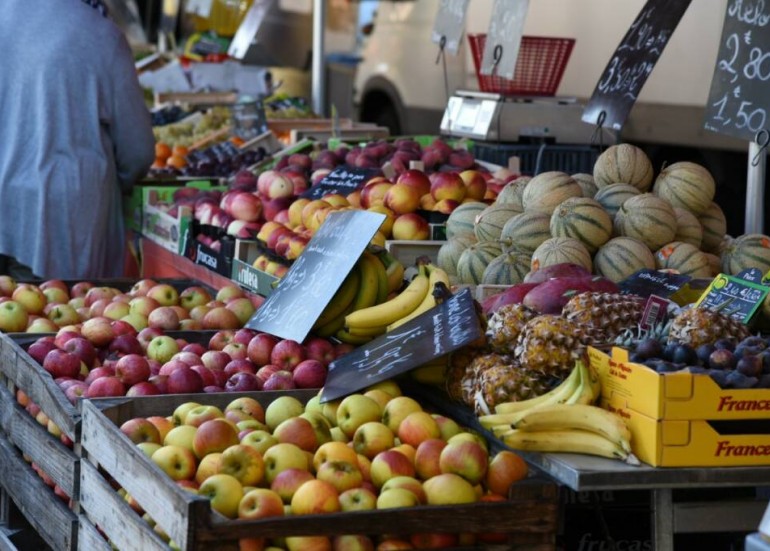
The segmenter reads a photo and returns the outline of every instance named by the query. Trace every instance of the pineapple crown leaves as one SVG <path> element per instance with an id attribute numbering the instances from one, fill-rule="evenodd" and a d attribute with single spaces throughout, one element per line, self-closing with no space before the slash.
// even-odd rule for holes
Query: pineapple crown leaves
<path id="1" fill-rule="evenodd" d="M 634 328 L 629 328 L 623 331 L 611 344 L 627 348 L 632 346 L 637 342 L 648 339 L 654 339 L 663 343 L 667 341 L 673 321 L 671 318 L 663 322 L 657 323 L 645 330 L 640 323 Z"/>

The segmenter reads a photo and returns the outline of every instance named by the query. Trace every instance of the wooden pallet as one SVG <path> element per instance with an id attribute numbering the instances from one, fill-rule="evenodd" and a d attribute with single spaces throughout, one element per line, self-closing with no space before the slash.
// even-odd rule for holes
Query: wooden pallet
<path id="1" fill-rule="evenodd" d="M 540 479 L 518 484 L 511 500 L 459 506 L 427 506 L 416 508 L 383 510 L 251 520 L 229 520 L 212 510 L 207 499 L 194 495 L 178 486 L 144 455 L 117 427 L 129 418 L 171 414 L 176 406 L 187 401 L 216 405 L 221 408 L 240 395 L 251 395 L 265 405 L 283 393 L 257 392 L 225 394 L 186 395 L 98 400 L 88 400 L 83 404 L 82 447 L 84 462 L 81 468 L 81 503 L 84 513 L 95 521 L 119 549 L 146 538 L 147 549 L 153 549 L 156 543 L 137 522 L 127 522 L 126 515 L 106 512 L 105 499 L 92 489 L 104 484 L 96 464 L 127 491 L 182 550 L 211 549 L 214 544 L 218 550 L 238 549 L 238 539 L 258 536 L 271 537 L 293 535 L 381 534 L 387 528 L 387 533 L 404 534 L 425 532 L 427 527 L 433 532 L 457 532 L 459 526 L 466 532 L 506 532 L 512 534 L 512 541 L 551 550 L 557 522 L 558 492 L 556 484 Z M 291 393 L 304 401 L 316 393 L 295 391 Z"/>

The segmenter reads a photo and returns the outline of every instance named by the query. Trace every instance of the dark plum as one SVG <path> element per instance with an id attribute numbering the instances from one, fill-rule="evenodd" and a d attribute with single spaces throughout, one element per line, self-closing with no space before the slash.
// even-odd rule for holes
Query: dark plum
<path id="1" fill-rule="evenodd" d="M 677 363 L 690 364 L 694 364 L 698 362 L 698 358 L 696 353 L 694 349 L 690 346 L 685 344 L 680 344 L 674 349 L 671 361 Z"/>
<path id="2" fill-rule="evenodd" d="M 756 386 L 759 388 L 770 388 L 770 374 L 762 374 L 759 378 Z"/>
<path id="3" fill-rule="evenodd" d="M 749 336 L 741 341 L 740 344 L 745 346 L 758 347 L 761 351 L 768 347 L 765 339 L 759 336 Z"/>
<path id="4" fill-rule="evenodd" d="M 668 373 L 680 371 L 684 365 L 682 364 L 676 364 L 668 361 L 664 361 L 657 364 L 656 371 L 659 373 Z"/>
<path id="5" fill-rule="evenodd" d="M 744 356 L 737 362 L 735 370 L 745 376 L 750 377 L 758 377 L 762 372 L 762 359 L 756 355 L 750 355 L 744 354 Z"/>
<path id="6" fill-rule="evenodd" d="M 665 345 L 662 355 L 663 359 L 670 361 L 672 361 L 676 350 L 679 345 L 678 343 L 670 343 Z"/>
<path id="7" fill-rule="evenodd" d="M 716 369 L 710 369 L 708 374 L 720 388 L 728 388 L 727 375 L 732 372 Z"/>
<path id="8" fill-rule="evenodd" d="M 714 344 L 715 348 L 720 349 L 726 349 L 732 351 L 735 349 L 735 343 L 730 339 L 722 338 L 717 340 Z"/>
<path id="9" fill-rule="evenodd" d="M 629 361 L 633 363 L 643 363 L 647 358 L 646 356 L 640 355 L 640 354 L 636 352 L 632 352 L 629 356 Z"/>
<path id="10" fill-rule="evenodd" d="M 760 355 L 763 361 L 763 371 L 762 369 L 763 374 L 770 374 L 770 350 L 766 350 L 761 354 Z"/>
<path id="11" fill-rule="evenodd" d="M 758 377 L 748 376 L 736 370 L 728 373 L 726 379 L 727 388 L 742 389 L 753 388 L 758 382 Z"/>
<path id="12" fill-rule="evenodd" d="M 733 369 L 737 362 L 734 353 L 727 349 L 717 349 L 709 356 L 708 365 L 711 369 L 719 369 L 726 370 Z"/>
<path id="13" fill-rule="evenodd" d="M 637 344 L 634 352 L 644 359 L 655 358 L 660 357 L 663 352 L 663 348 L 661 344 L 657 339 L 648 338 L 642 340 Z"/>
<path id="14" fill-rule="evenodd" d="M 683 369 L 690 373 L 695 374 L 704 374 L 708 373 L 709 370 L 703 367 L 699 366 L 688 366 Z"/>
<path id="15" fill-rule="evenodd" d="M 713 343 L 708 343 L 700 346 L 696 349 L 696 354 L 703 365 L 708 365 L 710 354 L 716 350 L 716 348 Z"/>

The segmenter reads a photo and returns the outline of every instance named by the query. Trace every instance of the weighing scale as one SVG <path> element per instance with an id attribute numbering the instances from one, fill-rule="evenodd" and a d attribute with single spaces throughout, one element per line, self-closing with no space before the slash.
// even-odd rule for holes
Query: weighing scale
<path id="1" fill-rule="evenodd" d="M 457 91 L 449 100 L 440 126 L 441 134 L 456 137 L 465 137 L 480 141 L 517 143 L 531 139 L 567 144 L 590 144 L 594 126 L 581 121 L 584 105 L 575 98 L 565 97 L 507 97 L 499 94 L 474 91 Z"/>

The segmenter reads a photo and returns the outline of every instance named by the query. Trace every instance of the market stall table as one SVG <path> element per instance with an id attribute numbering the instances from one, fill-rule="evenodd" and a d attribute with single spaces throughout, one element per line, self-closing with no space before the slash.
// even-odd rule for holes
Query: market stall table
<path id="1" fill-rule="evenodd" d="M 672 489 L 699 489 L 706 488 L 727 489 L 770 485 L 770 466 L 746 467 L 656 468 L 645 465 L 634 466 L 619 461 L 578 454 L 545 454 L 529 452 L 519 452 L 527 461 L 574 491 L 635 490 L 650 490 L 653 528 L 653 548 L 659 551 L 674 550 L 674 533 L 681 533 L 734 531 L 751 532 L 758 526 L 767 504 L 764 500 L 751 501 L 722 499 L 718 501 L 675 503 L 672 497 Z"/>

